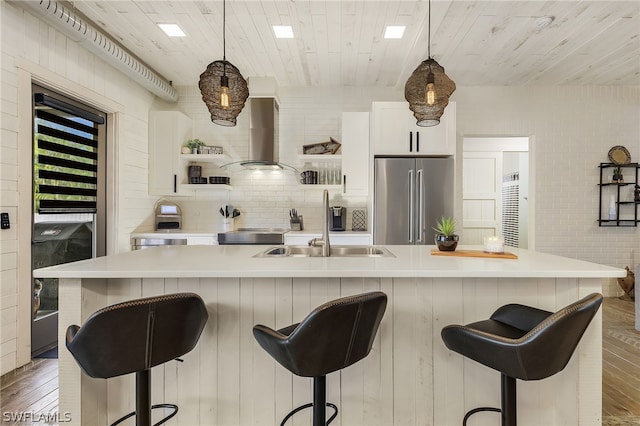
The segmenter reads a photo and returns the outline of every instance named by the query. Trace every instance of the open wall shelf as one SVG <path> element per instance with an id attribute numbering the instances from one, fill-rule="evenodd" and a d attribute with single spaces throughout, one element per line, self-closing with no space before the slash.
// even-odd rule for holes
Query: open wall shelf
<path id="1" fill-rule="evenodd" d="M 610 163 L 600 163 L 599 167 L 600 171 L 599 192 L 599 211 L 598 224 L 602 227 L 612 226 L 619 227 L 637 227 L 640 222 L 639 211 L 640 201 L 634 200 L 634 189 L 639 183 L 639 176 L 640 164 L 636 163 L 632 163 L 621 165 Z M 623 172 L 623 180 L 617 181 L 612 181 L 613 171 L 615 167 L 620 167 Z M 613 198 L 615 213 L 610 210 L 610 200 Z"/>

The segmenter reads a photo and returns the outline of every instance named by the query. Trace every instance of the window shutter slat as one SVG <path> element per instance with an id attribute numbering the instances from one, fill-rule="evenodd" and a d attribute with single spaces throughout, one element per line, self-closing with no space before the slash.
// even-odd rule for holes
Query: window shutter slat
<path id="1" fill-rule="evenodd" d="M 42 179 L 55 180 L 74 182 L 82 183 L 97 184 L 97 178 L 94 176 L 79 175 L 75 174 L 58 172 L 45 170 L 39 170 L 38 177 Z"/>
<path id="2" fill-rule="evenodd" d="M 71 156 L 86 158 L 92 160 L 97 160 L 97 153 L 93 151 L 84 150 L 56 143 L 38 139 L 38 148 L 58 153 L 65 154 Z"/>
<path id="3" fill-rule="evenodd" d="M 74 212 L 81 213 L 94 213 L 96 210 L 96 201 L 89 202 L 79 201 L 55 200 L 40 200 L 40 207 L 39 211 L 42 213 L 51 213 L 49 214 Z"/>
<path id="4" fill-rule="evenodd" d="M 94 136 L 98 134 L 98 129 L 94 127 L 82 124 L 48 112 L 41 109 L 36 109 L 36 117 L 48 122 L 59 124 L 59 125 L 82 131 L 83 132 L 94 135 Z"/>
<path id="5" fill-rule="evenodd" d="M 70 168 L 70 169 L 83 170 L 93 172 L 97 172 L 97 166 L 94 164 L 85 163 L 61 158 L 43 155 L 37 155 L 37 161 L 41 164 L 55 166 Z"/>
<path id="6" fill-rule="evenodd" d="M 56 129 L 46 126 L 38 125 L 37 131 L 39 135 L 44 135 L 63 140 L 73 142 L 80 144 L 89 146 L 93 148 L 97 147 L 97 141 L 78 135 Z"/>

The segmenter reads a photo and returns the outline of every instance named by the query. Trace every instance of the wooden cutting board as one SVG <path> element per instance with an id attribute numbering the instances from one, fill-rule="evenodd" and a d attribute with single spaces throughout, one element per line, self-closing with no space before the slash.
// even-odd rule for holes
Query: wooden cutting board
<path id="1" fill-rule="evenodd" d="M 513 259 L 518 259 L 518 256 L 514 254 L 509 252 L 499 253 L 490 253 L 479 250 L 465 250 L 445 251 L 441 251 L 437 249 L 432 249 L 430 254 L 437 256 L 444 256 L 465 257 L 488 258 Z"/>

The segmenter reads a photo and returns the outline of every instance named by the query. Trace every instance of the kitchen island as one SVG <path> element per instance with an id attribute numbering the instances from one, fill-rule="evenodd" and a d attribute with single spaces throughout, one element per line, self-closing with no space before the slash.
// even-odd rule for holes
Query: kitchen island
<path id="1" fill-rule="evenodd" d="M 67 325 L 80 324 L 98 308 L 125 300 L 176 292 L 195 292 L 204 298 L 210 317 L 196 349 L 182 358 L 185 362 L 171 362 L 152 370 L 152 403 L 175 402 L 181 407 L 172 425 L 276 425 L 292 408 L 312 400 L 311 379 L 292 376 L 255 343 L 251 328 L 258 322 L 278 329 L 301 320 L 316 306 L 335 298 L 378 289 L 387 293 L 390 300 L 371 354 L 355 365 L 327 377 L 327 400 L 339 405 L 340 412 L 333 425 L 460 425 L 465 411 L 478 406 L 500 406 L 499 374 L 446 349 L 439 336 L 443 326 L 453 323 L 466 323 L 487 318 L 500 304 L 520 303 L 554 311 L 592 292 L 601 292 L 603 279 L 625 276 L 625 270 L 526 250 L 512 249 L 519 259 L 443 257 L 431 255 L 432 246 L 386 246 L 396 257 L 376 258 L 277 258 L 252 257 L 267 248 L 263 246 L 167 246 L 109 256 L 36 270 L 33 276 L 60 278 L 60 342 L 59 413 L 70 412 L 71 424 L 108 424 L 134 408 L 134 375 L 99 381 L 83 375 L 63 344 Z M 564 371 L 543 381 L 518 382 L 518 416 L 520 425 L 601 425 L 602 330 L 599 312 Z M 491 413 L 475 416 L 475 424 L 497 424 L 499 416 Z M 309 412 L 295 416 L 292 425 L 309 424 Z"/>

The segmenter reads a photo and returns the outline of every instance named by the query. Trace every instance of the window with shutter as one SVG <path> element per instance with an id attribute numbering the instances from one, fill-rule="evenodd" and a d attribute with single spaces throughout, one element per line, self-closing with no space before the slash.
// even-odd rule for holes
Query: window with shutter
<path id="1" fill-rule="evenodd" d="M 34 91 L 34 194 L 35 212 L 47 214 L 96 213 L 98 201 L 99 169 L 98 155 L 101 150 L 99 146 L 99 137 L 100 128 L 105 122 L 105 116 L 65 101 L 49 93 L 41 93 Z"/>

